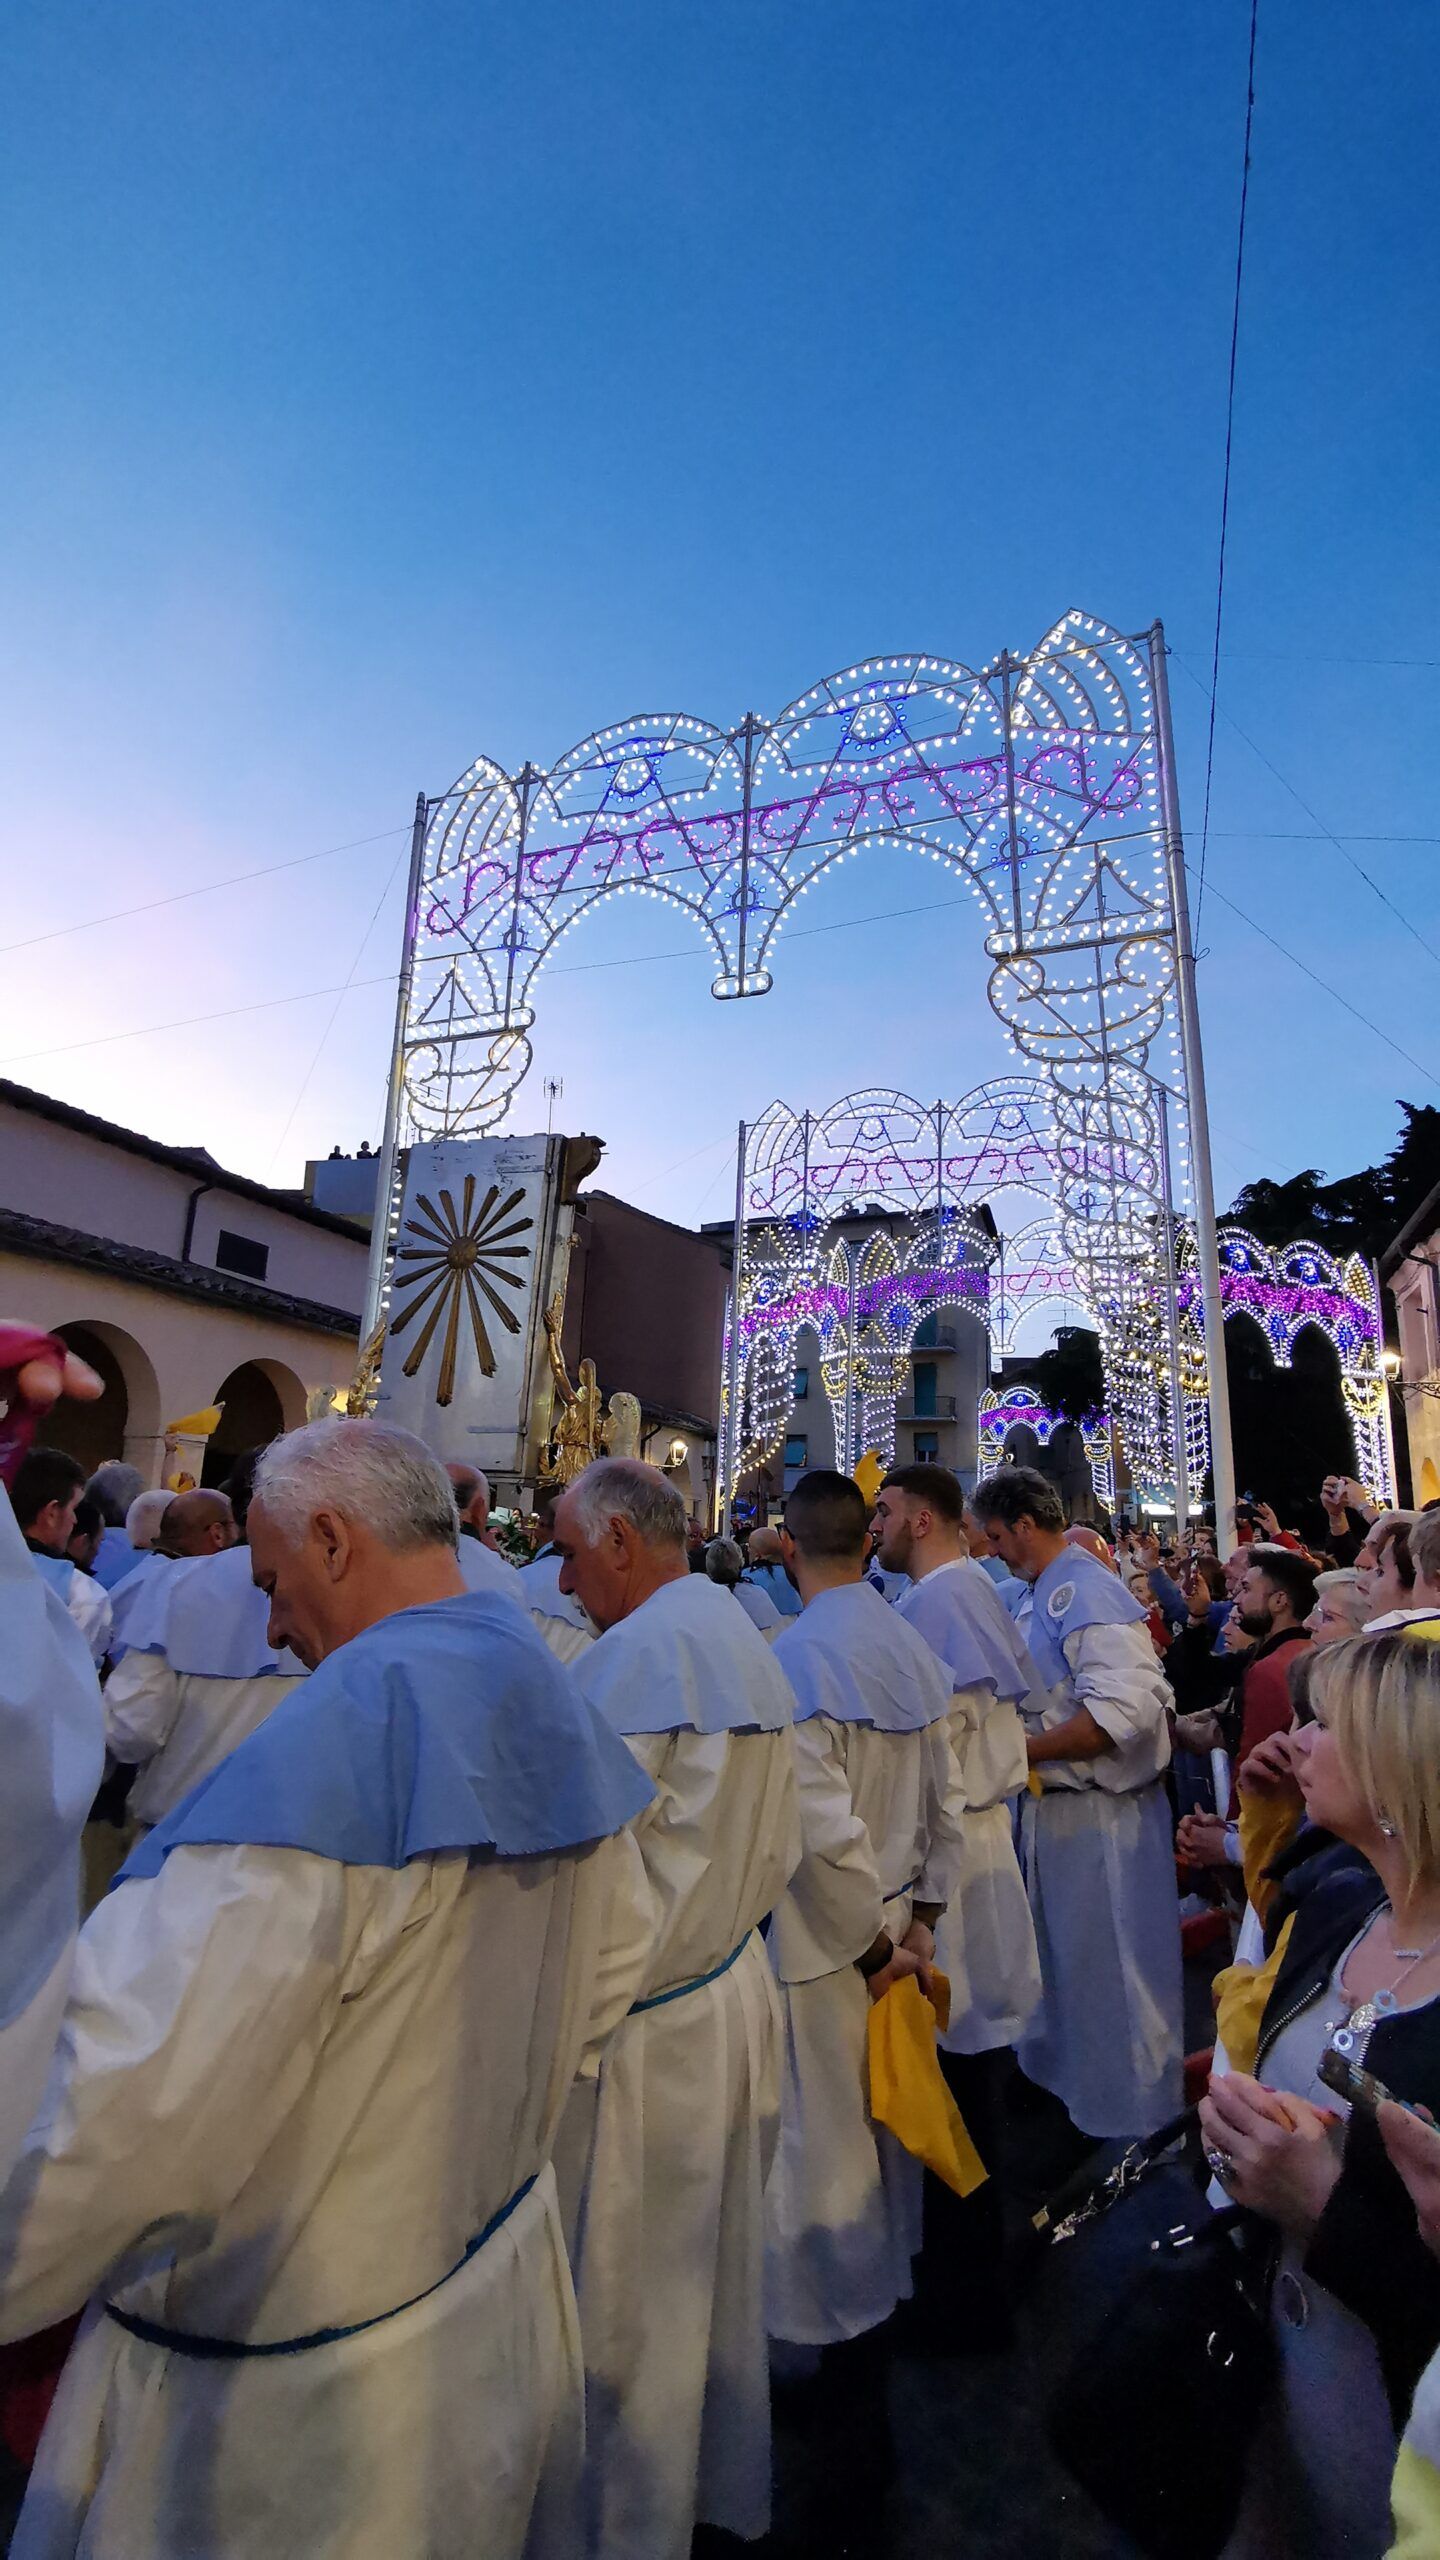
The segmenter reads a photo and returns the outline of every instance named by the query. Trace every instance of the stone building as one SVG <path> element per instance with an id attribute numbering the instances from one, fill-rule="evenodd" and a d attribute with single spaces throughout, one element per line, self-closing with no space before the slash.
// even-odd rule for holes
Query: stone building
<path id="1" fill-rule="evenodd" d="M 60 1335 L 101 1374 L 107 1391 L 95 1406 L 63 1405 L 47 1427 L 48 1440 L 71 1450 L 87 1467 L 123 1455 L 158 1483 L 165 1425 L 215 1404 L 225 1407 L 211 1441 L 181 1446 L 179 1463 L 208 1482 L 223 1477 L 234 1454 L 304 1420 L 307 1392 L 346 1384 L 354 1369 L 367 1254 L 364 1232 L 353 1221 L 313 1207 L 299 1193 L 277 1190 L 223 1170 L 203 1147 L 172 1147 L 43 1094 L 0 1079 L 0 1306 Z"/>
<path id="2" fill-rule="evenodd" d="M 1400 1347 L 1400 1370 L 1396 1383 L 1403 1408 L 1413 1501 L 1418 1507 L 1440 1497 L 1440 1288 L 1440 1188 L 1430 1191 L 1383 1256 L 1379 1270 L 1395 1304 Z"/>

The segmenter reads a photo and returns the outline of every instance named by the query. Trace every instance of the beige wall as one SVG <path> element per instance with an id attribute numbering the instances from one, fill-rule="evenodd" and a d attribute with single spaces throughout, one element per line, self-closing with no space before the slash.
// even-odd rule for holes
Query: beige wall
<path id="1" fill-rule="evenodd" d="M 181 1258 L 189 1197 L 205 1179 L 203 1168 L 181 1171 L 6 1103 L 0 1103 L 0 1202 L 23 1213 L 91 1235 Z M 274 1206 L 226 1190 L 223 1182 L 197 1199 L 190 1260 L 215 1268 L 215 1243 L 222 1227 L 270 1248 L 264 1286 L 359 1314 L 363 1301 L 368 1246 L 363 1237 L 331 1232 Z"/>
<path id="2" fill-rule="evenodd" d="M 287 1428 L 303 1421 L 307 1391 L 348 1384 L 357 1355 L 356 1337 L 325 1334 L 147 1287 L 141 1283 L 0 1251 L 0 1308 L 49 1331 L 80 1324 L 97 1332 L 113 1354 L 125 1379 L 128 1407 L 122 1446 L 111 1449 L 139 1467 L 149 1483 L 160 1482 L 163 1425 L 213 1403 L 226 1376 L 247 1362 L 260 1363 L 279 1397 Z M 150 1170 L 139 1159 L 124 1160 L 138 1175 Z M 74 1202 L 64 1223 L 77 1224 Z"/>
<path id="3" fill-rule="evenodd" d="M 1413 1498 L 1418 1506 L 1440 1495 L 1440 1354 L 1440 1300 L 1437 1296 L 1436 1258 L 1440 1256 L 1440 1233 L 1438 1229 L 1395 1269 L 1388 1284 L 1396 1306 L 1400 1338 L 1402 1395 L 1411 1468 Z"/>

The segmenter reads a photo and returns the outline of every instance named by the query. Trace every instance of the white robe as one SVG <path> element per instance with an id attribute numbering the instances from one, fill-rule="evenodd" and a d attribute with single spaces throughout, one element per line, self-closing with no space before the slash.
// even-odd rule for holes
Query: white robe
<path id="1" fill-rule="evenodd" d="M 1044 1793 L 1024 1800 L 1022 1846 L 1044 1984 L 1041 2005 L 1018 2047 L 1027 2075 L 1060 2097 L 1078 2128 L 1097 2137 L 1138 2136 L 1156 2130 L 1182 2105 L 1183 1989 L 1178 1900 L 1169 1802 L 1161 1780 L 1170 1755 L 1166 1710 L 1171 1696 L 1144 1623 L 1082 1627 L 1062 1642 L 1068 1674 L 1034 1724 L 1044 1730 L 1085 1707 L 1117 1746 L 1094 1759 L 1038 1765 Z"/>
<path id="2" fill-rule="evenodd" d="M 1040 2001 L 1041 1981 L 1034 1925 L 1015 1844 L 1014 1805 L 1026 1793 L 1028 1770 L 1022 1704 L 1044 1705 L 1045 1693 L 989 1575 L 972 1559 L 956 1559 L 910 1584 L 894 1605 L 943 1659 L 970 1669 L 977 1639 L 1002 1667 L 1008 1658 L 1013 1668 L 1013 1694 L 999 1696 L 991 1685 L 969 1682 L 955 1690 L 950 1736 L 960 1768 L 964 1803 L 962 1880 L 937 1929 L 937 1963 L 951 1981 L 951 2022 L 939 2041 L 951 2053 L 976 2054 L 1015 2045 Z"/>
<path id="3" fill-rule="evenodd" d="M 107 1747 L 115 1760 L 139 1767 L 128 1801 L 129 1818 L 147 1827 L 154 1826 L 237 1747 L 298 1684 L 298 1675 L 262 1674 L 248 1679 L 211 1677 L 174 1671 L 162 1654 L 130 1650 L 112 1670 L 104 1690 Z"/>
<path id="4" fill-rule="evenodd" d="M 385 1869 L 242 1845 L 176 1848 L 157 1876 L 119 1886 L 85 1928 L 51 2090 L 0 2205 L 0 2335 L 22 2336 L 92 2301 L 48 2424 L 11 2554 L 22 2560 L 388 2560 L 572 2560 L 583 2401 L 578 2331 L 549 2155 L 555 2124 L 586 2049 L 631 1999 L 649 1947 L 650 1908 L 632 1839 L 625 1833 L 578 1852 L 513 1861 L 452 1852 Z M 104 2312 L 104 2301 L 166 2328 L 234 2340 L 288 2339 L 371 2321 L 359 2334 L 285 2354 L 209 2361 L 131 2336 Z M 464 2264 L 466 2246 L 529 2178 L 535 2184 L 493 2236 Z"/>
<path id="5" fill-rule="evenodd" d="M 573 1616 L 563 1611 L 564 1596 L 556 1593 L 562 1608 L 542 1605 L 537 1586 L 526 1579 L 537 1570 L 533 1565 L 517 1569 L 476 1538 L 461 1534 L 458 1551 L 460 1568 L 467 1589 L 497 1593 L 524 1608 L 548 1649 L 566 1666 L 573 1664 L 594 1640 L 595 1631 L 582 1610 Z"/>
<path id="6" fill-rule="evenodd" d="M 576 2091 L 556 2151 L 584 2337 L 588 2422 L 586 2551 L 609 2560 L 687 2560 L 696 2520 L 754 2539 L 768 2528 L 770 2490 L 769 2380 L 763 2305 L 763 2193 L 778 2126 L 777 1996 L 757 1927 L 772 1908 L 799 1856 L 787 1686 L 762 1638 L 719 1586 L 689 1575 L 665 1586 L 588 1650 L 571 1675 L 626 1739 L 659 1792 L 634 1827 L 659 1915 L 659 1935 L 639 1997 L 660 2004 L 631 2012 L 603 2052 L 596 2084 Z M 763 1715 L 777 1730 L 735 1730 Z M 720 1730 L 697 1730 L 690 1718 L 720 1722 Z"/>
<path id="7" fill-rule="evenodd" d="M 958 1882 L 963 1850 L 960 1776 L 949 1738 L 951 1687 L 945 1668 L 868 1583 L 819 1594 L 775 1642 L 775 1658 L 795 1686 L 800 1717 L 793 1729 L 804 1855 L 774 1913 L 768 1946 L 780 1987 L 784 2029 L 781 2138 L 767 2190 L 767 2317 L 771 2335 L 816 2346 L 852 2338 L 884 2321 L 911 2288 L 910 2261 L 919 2246 L 922 2170 L 870 2116 L 868 2101 L 868 1992 L 854 1965 L 884 1927 L 898 1943 L 909 1924 L 914 1901 L 945 1904 Z M 885 1729 L 897 1712 L 914 1718 L 909 1729 Z"/>

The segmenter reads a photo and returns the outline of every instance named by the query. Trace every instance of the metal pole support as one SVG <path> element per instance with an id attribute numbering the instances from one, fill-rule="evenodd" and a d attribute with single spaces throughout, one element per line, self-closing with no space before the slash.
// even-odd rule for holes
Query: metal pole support
<path id="1" fill-rule="evenodd" d="M 418 908 L 428 816 L 427 796 L 417 795 L 406 896 L 405 920 L 384 1128 L 378 1167 L 360 1341 L 363 1349 L 379 1319 L 396 1175 L 406 1033 L 408 1026 L 418 922 Z"/>

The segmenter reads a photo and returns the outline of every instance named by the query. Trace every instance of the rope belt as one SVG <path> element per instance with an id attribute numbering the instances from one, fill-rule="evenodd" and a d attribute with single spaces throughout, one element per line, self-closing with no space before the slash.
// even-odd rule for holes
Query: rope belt
<path id="1" fill-rule="evenodd" d="M 885 1904 L 913 1893 L 921 1880 L 922 1876 L 918 1875 L 904 1886 L 896 1889 L 882 1898 Z"/>
<path id="2" fill-rule="evenodd" d="M 524 2182 L 469 2243 L 457 2263 L 431 2286 L 386 2312 L 347 2326 L 325 2328 L 288 2339 L 258 2342 L 236 2341 L 171 2329 L 106 2304 L 107 2316 L 128 2334 L 150 2345 L 201 2360 L 232 2360 L 295 2354 L 350 2338 L 383 2323 L 429 2298 L 463 2269 L 508 2220 L 537 2183 L 534 2174 Z"/>
<path id="3" fill-rule="evenodd" d="M 641 2014 L 686 1996 L 719 1979 L 733 1967 L 750 1941 L 751 1931 L 737 1945 L 716 1967 L 704 1974 L 632 2004 L 630 2015 Z"/>

